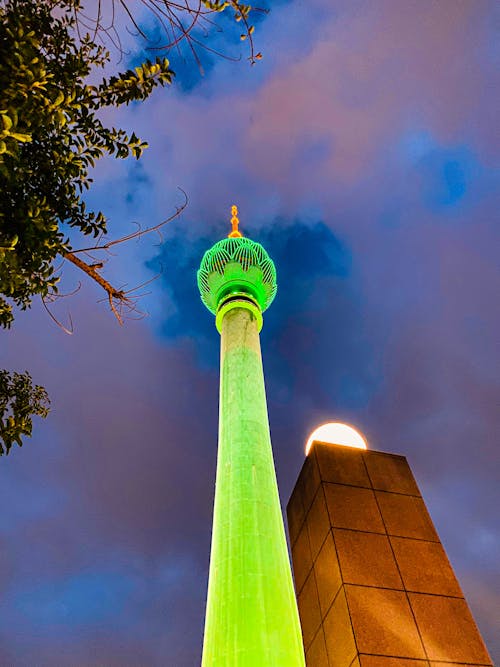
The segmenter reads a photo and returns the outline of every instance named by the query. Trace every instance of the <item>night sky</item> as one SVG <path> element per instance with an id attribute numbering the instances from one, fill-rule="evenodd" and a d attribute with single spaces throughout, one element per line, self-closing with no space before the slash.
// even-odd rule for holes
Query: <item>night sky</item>
<path id="1" fill-rule="evenodd" d="M 407 456 L 492 656 L 499 663 L 498 619 L 500 615 L 498 506 L 500 272 L 498 134 L 499 3 L 480 0 L 297 1 L 273 3 L 273 11 L 258 22 L 254 38 L 265 58 L 252 68 L 232 28 L 208 38 L 239 62 L 204 55 L 204 77 L 193 62 L 172 58 L 178 80 L 145 103 L 107 112 L 107 122 L 134 130 L 151 145 L 141 162 L 102 161 L 88 203 L 107 212 L 112 237 L 167 218 L 188 193 L 188 209 L 162 233 L 117 249 L 103 273 L 117 285 L 135 286 L 161 272 L 140 304 L 149 317 L 120 326 L 107 309 L 97 285 L 86 283 L 75 296 L 56 303 L 54 313 L 65 323 L 70 311 L 76 331 L 69 337 L 56 327 L 39 304 L 18 316 L 11 332 L 1 334 L 0 367 L 28 371 L 50 392 L 53 408 L 48 420 L 35 422 L 33 438 L 0 461 L 0 665 L 7 667 L 192 667 L 200 663 L 216 461 L 219 339 L 212 316 L 199 301 L 195 274 L 204 250 L 229 232 L 230 204 L 239 204 L 242 232 L 264 245 L 277 265 L 278 295 L 265 317 L 262 342 L 272 440 L 282 501 L 285 506 L 304 458 L 304 443 L 312 429 L 326 420 L 348 421 L 364 434 L 371 448 Z M 145 52 L 127 35 L 125 61 L 114 68 L 134 63 Z M 73 290 L 81 276 L 68 265 L 63 286 Z"/>

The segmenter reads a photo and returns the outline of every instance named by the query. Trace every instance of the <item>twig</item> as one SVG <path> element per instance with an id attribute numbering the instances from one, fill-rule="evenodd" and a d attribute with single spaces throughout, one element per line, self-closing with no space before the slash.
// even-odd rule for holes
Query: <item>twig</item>
<path id="1" fill-rule="evenodd" d="M 74 331 L 73 324 L 71 316 L 71 313 L 68 313 L 70 324 L 70 329 L 64 326 L 52 313 L 48 307 L 43 296 L 42 295 L 41 300 L 43 305 L 46 311 L 50 317 L 55 323 L 59 327 L 68 335 L 72 335 Z"/>
<path id="2" fill-rule="evenodd" d="M 78 253 L 100 250 L 109 250 L 112 246 L 138 238 L 150 233 L 160 230 L 164 226 L 179 216 L 186 207 L 188 202 L 188 196 L 182 188 L 177 188 L 183 193 L 185 200 L 182 206 L 176 208 L 176 211 L 173 215 L 154 226 L 144 229 L 140 229 L 130 234 L 108 242 L 104 244 L 90 247 L 73 250 L 71 254 L 75 255 Z"/>

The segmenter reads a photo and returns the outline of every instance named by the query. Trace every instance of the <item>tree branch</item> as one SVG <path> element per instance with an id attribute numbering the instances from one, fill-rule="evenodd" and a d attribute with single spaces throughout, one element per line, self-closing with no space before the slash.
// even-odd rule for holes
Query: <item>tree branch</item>
<path id="1" fill-rule="evenodd" d="M 106 280 L 100 275 L 95 267 L 83 261 L 72 252 L 69 251 L 64 254 L 64 258 L 71 262 L 87 274 L 96 282 L 113 298 L 121 299 L 124 295 L 124 292 L 115 288 Z"/>
<path id="2" fill-rule="evenodd" d="M 184 196 L 184 201 L 182 205 L 177 207 L 175 212 L 168 218 L 154 226 L 144 229 L 140 229 L 128 235 L 107 242 L 101 245 L 94 246 L 72 250 L 71 254 L 84 253 L 99 250 L 109 250 L 112 246 L 138 238 L 155 231 L 159 231 L 164 226 L 179 216 L 185 209 L 188 203 L 188 198 L 186 193 L 181 187 L 177 188 L 181 191 Z"/>
<path id="3" fill-rule="evenodd" d="M 137 299 L 144 295 L 132 294 L 157 278 L 158 276 L 133 289 L 127 291 L 116 288 L 100 274 L 99 270 L 103 268 L 103 262 L 96 262 L 88 263 L 78 257 L 76 253 L 86 253 L 99 250 L 109 251 L 112 246 L 139 238 L 146 234 L 156 232 L 160 233 L 160 229 L 169 222 L 178 217 L 187 206 L 188 200 L 186 193 L 179 187 L 184 196 L 184 201 L 170 217 L 155 225 L 145 229 L 140 229 L 132 233 L 100 245 L 74 250 L 67 250 L 62 256 L 84 272 L 98 284 L 106 293 L 111 310 L 120 324 L 124 324 L 122 311 L 124 308 L 129 312 L 137 311 L 136 307 Z M 48 309 L 44 301 L 44 306 Z M 53 319 L 52 314 L 48 311 Z"/>
<path id="4" fill-rule="evenodd" d="M 123 318 L 121 312 L 121 306 L 127 306 L 132 307 L 133 303 L 123 290 L 118 290 L 100 275 L 95 267 L 86 263 L 70 251 L 64 254 L 65 258 L 83 271 L 102 287 L 107 294 L 110 308 L 121 326 L 123 323 Z M 114 300 L 118 301 L 118 309 L 117 307 Z"/>

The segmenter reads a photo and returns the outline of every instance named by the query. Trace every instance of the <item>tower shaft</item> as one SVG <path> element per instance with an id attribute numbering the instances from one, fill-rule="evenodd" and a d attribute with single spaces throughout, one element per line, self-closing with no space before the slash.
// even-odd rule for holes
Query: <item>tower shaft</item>
<path id="1" fill-rule="evenodd" d="M 304 657 L 302 640 L 272 454 L 258 327 L 254 313 L 243 307 L 235 307 L 224 314 L 221 325 L 221 354 L 219 443 L 207 606 L 206 611 L 202 667 L 304 667 Z"/>

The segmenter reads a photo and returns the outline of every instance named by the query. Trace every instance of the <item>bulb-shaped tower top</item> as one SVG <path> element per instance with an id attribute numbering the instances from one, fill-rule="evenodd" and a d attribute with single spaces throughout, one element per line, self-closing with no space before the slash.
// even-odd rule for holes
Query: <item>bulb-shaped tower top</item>
<path id="1" fill-rule="evenodd" d="M 245 299 L 255 304 L 255 314 L 259 324 L 259 332 L 262 325 L 262 314 L 272 302 L 277 292 L 276 272 L 274 264 L 262 245 L 243 236 L 238 229 L 237 206 L 232 206 L 232 231 L 229 236 L 213 245 L 204 255 L 197 275 L 200 294 L 203 302 L 210 311 L 216 315 L 216 324 L 219 331 L 227 303 L 236 299 Z"/>

